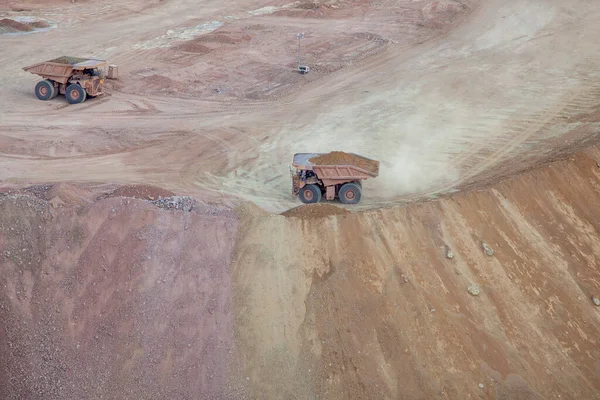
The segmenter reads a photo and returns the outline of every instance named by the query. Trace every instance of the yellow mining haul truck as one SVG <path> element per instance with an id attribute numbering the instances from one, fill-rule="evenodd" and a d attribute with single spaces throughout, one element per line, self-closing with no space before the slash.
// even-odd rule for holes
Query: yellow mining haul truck
<path id="1" fill-rule="evenodd" d="M 91 59 L 65 56 L 22 68 L 26 71 L 40 76 L 45 79 L 39 82 L 35 87 L 35 93 L 39 100 L 49 100 L 55 97 L 59 94 L 63 94 L 71 105 L 84 102 L 87 97 L 95 97 L 103 94 L 103 87 L 105 71 L 109 64 L 104 60 Z"/>
<path id="2" fill-rule="evenodd" d="M 324 194 L 327 200 L 333 200 L 337 197 L 343 204 L 356 204 L 360 202 L 362 195 L 362 180 L 377 177 L 379 172 L 379 162 L 353 153 L 333 152 L 329 153 L 298 153 L 294 155 L 290 170 L 292 177 L 293 195 L 298 195 L 302 203 L 318 203 Z"/>

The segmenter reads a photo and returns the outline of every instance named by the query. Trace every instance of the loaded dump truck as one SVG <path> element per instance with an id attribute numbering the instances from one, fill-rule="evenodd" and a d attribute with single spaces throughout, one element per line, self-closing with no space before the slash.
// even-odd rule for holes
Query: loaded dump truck
<path id="1" fill-rule="evenodd" d="M 318 203 L 324 194 L 326 199 L 331 201 L 337 198 L 344 204 L 356 204 L 360 202 L 362 195 L 362 180 L 377 177 L 379 172 L 379 162 L 353 153 L 335 152 L 328 153 L 298 153 L 294 155 L 290 170 L 292 178 L 293 194 L 298 196 L 303 203 Z"/>
<path id="2" fill-rule="evenodd" d="M 23 70 L 40 76 L 45 79 L 36 84 L 35 89 L 36 96 L 41 100 L 49 100 L 55 98 L 59 93 L 64 95 L 70 104 L 75 104 L 84 102 L 87 97 L 95 97 L 103 94 L 104 73 L 103 69 L 109 66 L 105 60 L 100 60 L 65 56 L 22 68 Z"/>

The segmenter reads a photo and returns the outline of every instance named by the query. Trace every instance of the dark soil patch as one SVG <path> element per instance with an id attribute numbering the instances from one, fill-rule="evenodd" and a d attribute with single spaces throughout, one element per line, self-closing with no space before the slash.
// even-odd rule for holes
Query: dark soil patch
<path id="1" fill-rule="evenodd" d="M 261 24 L 253 24 L 245 27 L 244 30 L 263 30 L 269 28 L 265 25 Z"/>
<path id="2" fill-rule="evenodd" d="M 50 27 L 50 26 L 47 22 L 39 20 L 40 21 L 35 21 L 26 23 L 26 25 L 27 25 L 35 29 L 39 29 L 46 28 Z"/>
<path id="3" fill-rule="evenodd" d="M 378 174 L 379 166 L 379 162 L 374 160 L 367 159 L 363 157 L 339 151 L 336 151 L 317 156 L 310 159 L 309 161 L 315 165 L 352 165 L 356 167 L 361 168 L 373 173 Z"/>
<path id="4" fill-rule="evenodd" d="M 140 79 L 145 85 L 144 91 L 150 92 L 154 92 L 159 91 L 164 94 L 175 94 L 185 90 L 190 90 L 185 83 L 179 82 L 168 77 L 163 75 L 156 75 L 147 76 Z"/>
<path id="5" fill-rule="evenodd" d="M 29 32 L 34 30 L 35 29 L 31 26 L 11 19 L 5 18 L 0 20 L 0 30 L 16 32 Z"/>
<path id="6" fill-rule="evenodd" d="M 330 204 L 312 204 L 308 205 L 304 205 L 297 207 L 293 208 L 280 214 L 288 218 L 292 217 L 306 219 L 316 219 L 325 218 L 330 216 L 351 214 L 351 212 L 343 208 L 338 207 Z"/>
<path id="7" fill-rule="evenodd" d="M 313 9 L 289 9 L 291 10 L 286 9 L 277 11 L 272 14 L 274 16 L 286 17 L 291 18 L 323 18 L 327 16 L 323 11 L 321 7 Z"/>
<path id="8" fill-rule="evenodd" d="M 153 186 L 147 185 L 126 185 L 118 188 L 109 194 L 102 197 L 130 197 L 147 200 L 156 200 L 160 198 L 163 198 L 175 196 L 175 193 L 168 190 Z"/>
<path id="9" fill-rule="evenodd" d="M 298 5 L 297 8 L 302 9 L 307 9 L 311 10 L 318 9 L 320 6 L 320 4 L 310 1 L 306 1 L 308 2 L 304 2 Z"/>
<path id="10" fill-rule="evenodd" d="M 210 48 L 200 43 L 199 39 L 193 39 L 195 40 L 188 41 L 178 47 L 178 50 L 191 53 L 200 54 L 206 54 L 210 52 L 211 50 Z"/>
<path id="11" fill-rule="evenodd" d="M 201 42 L 210 43 L 233 44 L 237 44 L 241 42 L 246 42 L 252 39 L 251 35 L 245 35 L 241 37 L 237 37 L 237 38 L 229 36 L 225 34 L 209 34 L 199 37 L 197 40 Z"/>

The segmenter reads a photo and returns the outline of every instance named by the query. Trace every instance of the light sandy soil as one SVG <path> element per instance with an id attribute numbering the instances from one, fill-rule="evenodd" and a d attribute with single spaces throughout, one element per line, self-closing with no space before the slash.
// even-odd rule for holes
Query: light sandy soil
<path id="1" fill-rule="evenodd" d="M 599 121 L 580 118 L 598 110 L 600 48 L 595 43 L 600 34 L 600 10 L 588 1 L 509 1 L 482 2 L 336 2 L 299 15 L 288 8 L 269 15 L 271 5 L 254 1 L 230 3 L 206 2 L 199 8 L 195 2 L 80 2 L 27 12 L 55 20 L 59 26 L 51 32 L 2 38 L 0 57 L 3 67 L 0 78 L 1 134 L 0 178 L 7 182 L 88 181 L 155 184 L 182 193 L 219 198 L 237 196 L 257 203 L 270 210 L 281 211 L 298 203 L 291 195 L 287 165 L 295 151 L 355 150 L 382 161 L 381 177 L 365 184 L 364 207 L 371 207 L 419 196 L 449 191 L 521 153 L 542 148 L 545 140 L 597 132 Z M 37 79 L 19 68 L 63 53 L 106 58 L 120 66 L 121 79 L 113 84 L 108 96 L 70 107 L 61 96 L 47 103 L 36 100 L 32 90 Z M 316 70 L 304 77 L 294 73 L 296 31 L 305 31 L 305 62 Z"/>
<path id="2" fill-rule="evenodd" d="M 33 17 L 50 22 L 50 31 L 0 37 L 0 326 L 0 399 L 166 398 L 501 399 L 600 399 L 599 309 L 590 298 L 599 296 L 600 149 L 594 147 L 600 127 L 600 6 L 587 0 L 375 0 L 302 2 L 154 0 L 60 1 L 0 1 L 0 18 Z M 380 177 L 365 182 L 363 202 L 350 213 L 304 209 L 274 214 L 295 207 L 287 165 L 295 152 L 352 151 L 380 160 Z M 71 107 L 62 96 L 43 103 L 32 92 L 38 79 L 20 68 L 63 55 L 101 57 L 120 66 L 120 80 L 107 82 L 107 95 Z M 303 61 L 312 68 L 307 76 L 295 74 L 297 32 L 305 32 Z M 574 153 L 573 157 L 535 168 L 541 161 Z M 474 282 L 482 292 L 474 298 L 466 290 Z M 495 250 L 486 256 L 482 241 Z"/>

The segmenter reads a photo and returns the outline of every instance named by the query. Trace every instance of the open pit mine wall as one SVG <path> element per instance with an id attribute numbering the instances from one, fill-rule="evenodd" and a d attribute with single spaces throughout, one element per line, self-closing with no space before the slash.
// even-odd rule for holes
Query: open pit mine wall
<path id="1" fill-rule="evenodd" d="M 593 147 L 569 159 L 549 164 L 484 189 L 425 203 L 313 220 L 272 215 L 245 203 L 237 211 L 166 211 L 137 199 L 110 198 L 83 205 L 57 205 L 33 197 L 0 195 L 0 398 L 129 398 L 414 399 L 448 398 L 537 399 L 600 399 L 600 309 L 591 302 L 591 295 L 600 296 L 600 150 Z M 477 297 L 467 290 L 474 283 L 480 288 Z"/>
<path id="2" fill-rule="evenodd" d="M 600 309 L 590 301 L 593 294 L 600 297 L 600 158 L 600 152 L 595 148 L 568 161 L 558 162 L 507 180 L 489 189 L 461 194 L 437 201 L 317 220 L 286 219 L 276 216 L 243 219 L 233 265 L 232 283 L 236 313 L 236 337 L 251 381 L 258 393 L 279 398 L 351 398 L 390 399 L 475 398 L 533 399 L 566 398 L 600 398 Z M 469 295 L 468 288 L 473 282 L 481 289 L 478 296 Z"/>

